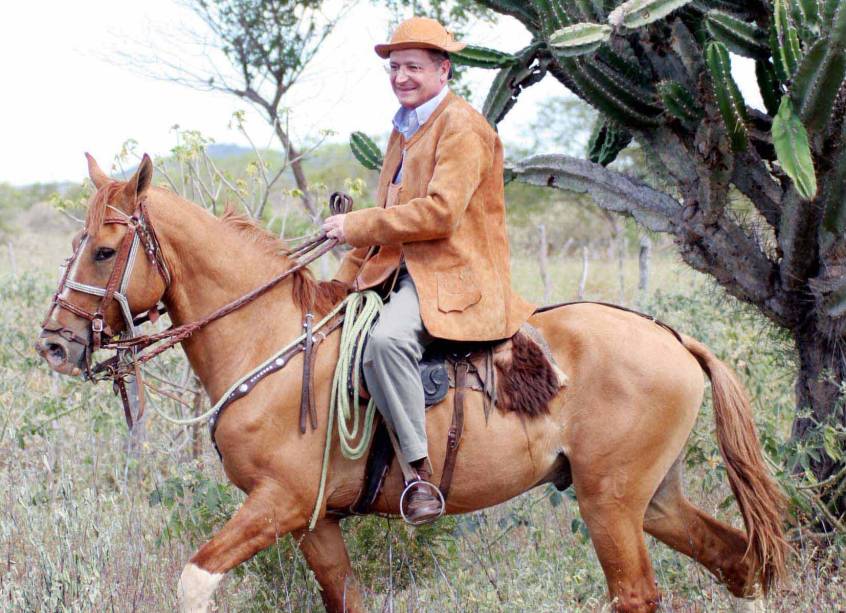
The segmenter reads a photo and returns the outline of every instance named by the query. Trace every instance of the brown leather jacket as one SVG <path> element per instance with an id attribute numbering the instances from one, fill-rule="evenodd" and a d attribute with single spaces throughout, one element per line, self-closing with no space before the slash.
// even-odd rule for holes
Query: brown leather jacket
<path id="1" fill-rule="evenodd" d="M 497 135 L 482 115 L 463 99 L 450 92 L 429 118 L 407 142 L 395 129 L 390 137 L 378 185 L 376 201 L 379 206 L 351 212 L 345 218 L 344 233 L 352 249 L 343 261 L 335 279 L 353 284 L 362 268 L 371 264 L 368 255 L 373 245 L 400 245 L 409 271 L 418 291 L 423 322 L 429 333 L 438 338 L 458 340 L 490 340 L 512 336 L 535 309 L 511 289 L 509 249 L 505 218 L 502 145 Z M 396 206 L 384 208 L 389 186 L 405 150 L 402 181 Z"/>

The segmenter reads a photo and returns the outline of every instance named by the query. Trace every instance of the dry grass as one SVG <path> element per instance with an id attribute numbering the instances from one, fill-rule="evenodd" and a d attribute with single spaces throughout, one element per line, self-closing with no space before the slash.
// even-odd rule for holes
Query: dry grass
<path id="1" fill-rule="evenodd" d="M 202 532 L 221 522 L 221 515 L 194 517 L 199 504 L 166 506 L 150 503 L 149 495 L 175 477 L 186 482 L 199 473 L 212 483 L 226 481 L 206 440 L 199 464 L 190 461 L 190 433 L 150 418 L 144 445 L 129 454 L 119 406 L 108 389 L 52 376 L 30 348 L 55 278 L 55 266 L 68 246 L 65 237 L 25 236 L 16 242 L 18 280 L 12 279 L 4 253 L 0 258 L 0 506 L 0 611 L 170 611 L 175 609 L 175 585 L 182 566 L 203 537 Z M 399 522 L 373 518 L 348 521 L 352 554 L 363 580 L 369 609 L 395 611 L 597 611 L 606 607 L 604 578 L 585 534 L 574 500 L 541 488 L 503 505 L 449 522 L 430 540 L 421 543 Z M 755 356 L 764 351 L 761 322 L 750 324 L 743 335 L 724 319 L 710 324 L 689 307 L 705 293 L 713 293 L 701 277 L 667 258 L 657 262 L 651 282 L 674 300 L 636 295 L 636 261 L 626 262 L 626 301 L 669 314 L 687 331 L 703 335 L 731 361 L 749 363 L 741 371 L 755 382 L 751 389 L 765 430 L 785 437 L 790 415 L 784 412 L 792 397 L 789 359 L 757 370 Z M 216 599 L 216 610 L 321 610 L 319 592 L 301 560 L 286 544 L 226 579 Z M 846 608 L 846 575 L 842 568 L 842 546 L 824 548 L 805 543 L 792 563 L 792 584 L 768 598 L 770 611 L 832 611 Z M 650 540 L 649 548 L 667 611 L 731 610 L 736 603 L 712 577 L 691 561 Z M 724 504 L 729 492 L 714 454 L 712 416 L 704 409 L 691 442 L 688 480 L 690 498 L 713 515 L 740 525 L 734 506 Z M 592 262 L 587 297 L 618 301 L 616 262 Z M 554 301 L 574 299 L 582 263 L 568 260 L 552 262 Z M 528 298 L 541 302 L 542 292 L 533 260 L 525 256 L 515 261 L 515 284 Z M 175 525 L 197 527 L 163 538 Z"/>

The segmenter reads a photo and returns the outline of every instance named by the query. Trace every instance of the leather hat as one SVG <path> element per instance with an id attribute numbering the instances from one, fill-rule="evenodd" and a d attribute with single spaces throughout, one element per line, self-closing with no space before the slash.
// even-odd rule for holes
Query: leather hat
<path id="1" fill-rule="evenodd" d="M 399 24 L 394 33 L 389 43 L 376 45 L 375 50 L 380 57 L 387 59 L 392 51 L 401 49 L 422 48 L 438 49 L 447 52 L 456 52 L 465 48 L 466 44 L 454 40 L 452 34 L 448 31 L 437 20 L 421 17 L 413 17 Z"/>

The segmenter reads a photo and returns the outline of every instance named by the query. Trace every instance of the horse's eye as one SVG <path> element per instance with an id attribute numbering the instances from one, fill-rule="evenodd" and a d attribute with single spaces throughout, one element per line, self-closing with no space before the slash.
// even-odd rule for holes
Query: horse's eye
<path id="1" fill-rule="evenodd" d="M 115 255 L 115 250 L 111 248 L 107 247 L 101 247 L 96 249 L 95 256 L 95 261 L 104 261 L 109 259 Z"/>

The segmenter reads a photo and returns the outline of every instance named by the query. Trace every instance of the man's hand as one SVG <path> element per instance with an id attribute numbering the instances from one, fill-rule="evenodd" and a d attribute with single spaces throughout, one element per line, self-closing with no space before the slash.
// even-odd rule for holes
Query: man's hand
<path id="1" fill-rule="evenodd" d="M 340 245 L 346 242 L 346 238 L 343 230 L 345 214 L 340 214 L 336 215 L 333 215 L 325 219 L 321 229 L 326 233 L 328 237 L 337 239 Z"/>

